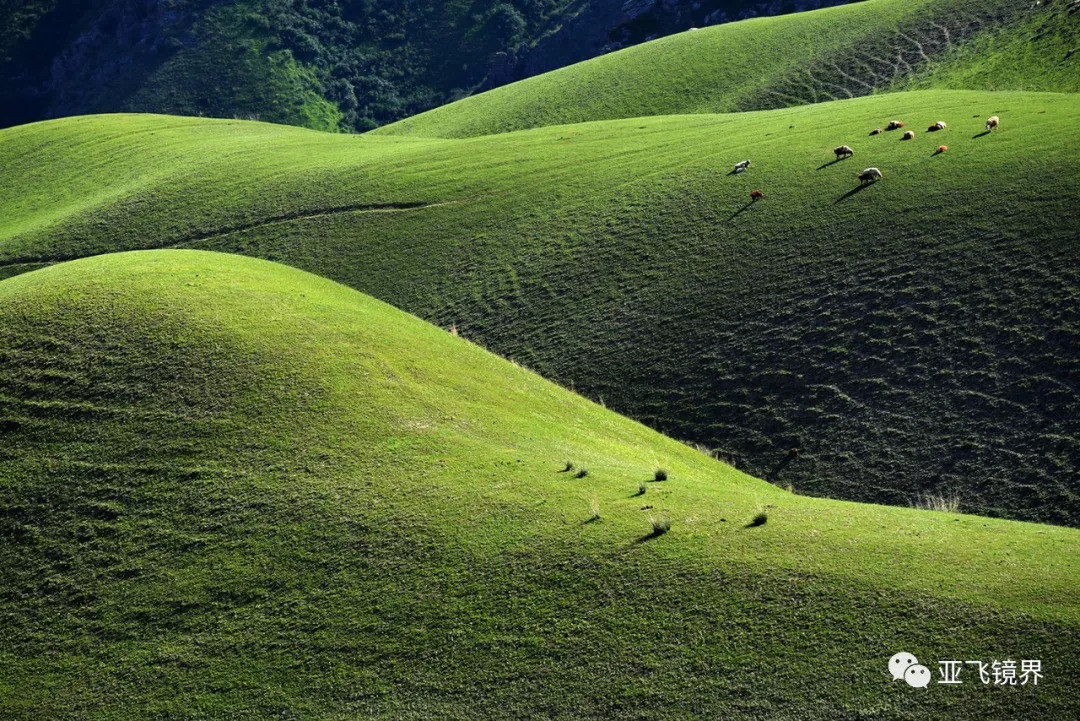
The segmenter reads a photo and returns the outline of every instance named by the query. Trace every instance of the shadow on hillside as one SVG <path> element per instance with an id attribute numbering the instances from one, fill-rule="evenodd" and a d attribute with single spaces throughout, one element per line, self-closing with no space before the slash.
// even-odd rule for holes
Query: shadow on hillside
<path id="1" fill-rule="evenodd" d="M 861 183 L 838 198 L 833 204 L 837 204 L 875 184 L 877 180 L 866 183 Z"/>
<path id="2" fill-rule="evenodd" d="M 976 139 L 990 134 L 991 132 L 990 130 L 986 130 L 984 131 L 976 134 L 972 136 L 972 139 Z"/>
<path id="3" fill-rule="evenodd" d="M 729 222 L 735 218 L 747 210 L 755 204 L 756 200 L 751 200 L 746 204 L 730 216 L 729 217 Z"/>
<path id="4" fill-rule="evenodd" d="M 779 475 L 793 460 L 795 456 L 787 455 L 769 471 L 765 474 L 764 479 L 775 484 Z"/>
<path id="5" fill-rule="evenodd" d="M 816 170 L 821 170 L 840 162 L 850 156 L 846 156 L 844 157 L 839 157 L 816 168 Z"/>

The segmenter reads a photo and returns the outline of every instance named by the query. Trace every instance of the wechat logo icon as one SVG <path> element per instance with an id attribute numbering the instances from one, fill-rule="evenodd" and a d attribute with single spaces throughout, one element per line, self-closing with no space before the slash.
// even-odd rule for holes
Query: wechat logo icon
<path id="1" fill-rule="evenodd" d="M 901 652 L 893 655 L 889 660 L 888 669 L 894 681 L 902 679 L 911 687 L 920 688 L 927 688 L 931 679 L 931 673 L 926 666 L 919 664 L 915 656 L 906 652 Z"/>

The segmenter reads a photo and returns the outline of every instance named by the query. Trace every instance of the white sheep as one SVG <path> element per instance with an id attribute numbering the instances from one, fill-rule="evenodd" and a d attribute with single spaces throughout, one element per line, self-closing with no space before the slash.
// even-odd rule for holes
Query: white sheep
<path id="1" fill-rule="evenodd" d="M 875 167 L 869 167 L 856 176 L 861 183 L 865 183 L 881 179 L 883 177 L 881 171 Z"/>
<path id="2" fill-rule="evenodd" d="M 995 115 L 988 118 L 986 122 L 986 131 L 989 132 L 999 127 L 999 117 Z"/>

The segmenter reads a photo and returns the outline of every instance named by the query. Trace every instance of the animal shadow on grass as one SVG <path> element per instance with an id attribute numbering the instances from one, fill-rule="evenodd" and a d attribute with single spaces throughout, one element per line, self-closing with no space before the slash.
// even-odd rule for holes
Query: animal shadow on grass
<path id="1" fill-rule="evenodd" d="M 837 204 L 843 201 L 873 185 L 878 181 L 875 180 L 868 183 L 861 183 L 838 198 L 833 204 Z"/>
<path id="2" fill-rule="evenodd" d="M 816 168 L 816 170 L 821 170 L 840 162 L 850 156 L 845 156 L 843 157 L 839 157 Z"/>
<path id="3" fill-rule="evenodd" d="M 742 207 L 735 212 L 729 217 L 729 222 L 735 218 L 747 210 L 755 204 L 756 200 L 751 200 Z"/>
<path id="4" fill-rule="evenodd" d="M 972 139 L 977 139 L 990 134 L 991 132 L 990 130 L 986 130 L 984 131 L 976 134 L 972 136 Z"/>

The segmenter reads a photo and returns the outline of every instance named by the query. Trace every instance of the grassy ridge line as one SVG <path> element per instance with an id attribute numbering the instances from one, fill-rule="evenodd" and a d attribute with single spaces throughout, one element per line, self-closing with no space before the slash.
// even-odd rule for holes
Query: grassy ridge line
<path id="1" fill-rule="evenodd" d="M 0 257 L 11 264 L 64 258 L 201 239 L 193 246 L 277 259 L 336 279 L 445 326 L 456 324 L 466 335 L 672 435 L 736 452 L 741 468 L 802 492 L 905 505 L 920 493 L 958 494 L 968 510 L 1059 523 L 1077 523 L 1075 399 L 1067 372 L 1075 357 L 1076 236 L 1077 150 L 1068 140 L 1080 116 L 1080 101 L 1072 95 L 930 91 L 757 113 L 640 119 L 551 128 L 459 141 L 370 137 L 342 138 L 256 124 L 205 120 L 152 136 L 168 119 L 137 116 L 100 117 L 27 127 L 0 134 L 3 154 L 29 159 L 61 129 L 78 151 L 56 160 L 56 178 L 93 176 L 102 182 L 161 170 L 174 176 L 147 182 L 120 201 L 50 216 L 65 182 L 43 184 L 49 165 L 13 163 L 3 218 L 25 232 L 0 237 Z M 915 142 L 866 132 L 895 116 L 918 132 Z M 420 202 L 434 206 L 396 213 L 324 212 L 334 208 Z M 860 189 L 853 175 L 871 163 L 883 168 L 885 181 Z M 844 141 L 856 147 L 856 158 L 834 163 L 831 148 Z M 130 143 L 171 149 L 151 164 Z M 982 136 L 983 119 L 1001 113 L 1003 131 Z M 728 176 L 732 161 L 754 158 L 750 174 Z M 925 135 L 924 126 L 944 117 L 951 126 L 943 134 Z M 751 208 L 747 194 L 756 187 L 768 196 Z M 793 445 L 804 451 L 797 461 L 784 463 Z M 184 175 L 188 159 L 200 165 L 199 175 Z M 313 216 L 260 225 L 289 214 Z M 122 153 L 107 140 L 121 134 Z M 932 155 L 942 141 L 950 152 Z"/>
<path id="2" fill-rule="evenodd" d="M 1071 641 L 1080 622 L 1075 605 L 1077 530 L 798 497 L 734 471 L 427 324 L 332 282 L 258 260 L 188 250 L 116 254 L 68 263 L 0 282 L 0 495 L 4 506 L 0 609 L 8 620 L 0 697 L 11 718 L 78 715 L 99 720 L 141 715 L 420 718 L 430 717 L 681 718 L 696 713 L 778 718 L 909 718 L 912 713 L 960 718 L 1059 718 L 1074 712 L 1080 675 Z M 883 663 L 901 646 L 926 657 L 1043 657 L 1054 680 L 1032 692 L 992 693 L 978 684 L 915 696 L 888 682 Z M 674 521 L 670 533 L 649 541 L 645 504 Z M 557 473 L 565 456 L 591 469 L 584 479 Z M 633 494 L 661 463 L 670 477 Z M 763 528 L 741 527 L 761 507 L 770 515 Z M 848 671 L 808 682 L 822 664 Z M 589 521 L 594 498 L 602 518 Z"/>
<path id="3" fill-rule="evenodd" d="M 161 186 L 198 183 L 201 177 L 221 186 L 238 162 L 252 163 L 248 172 L 266 180 L 294 175 L 317 168 L 319 163 L 299 163 L 308 148 L 320 151 L 322 166 L 330 149 L 361 148 L 366 156 L 377 159 L 380 150 L 391 151 L 403 144 L 373 142 L 345 136 L 334 138 L 328 134 L 263 123 L 209 120 L 171 116 L 122 114 L 113 116 L 92 116 L 25 125 L 5 131 L 2 152 L 10 168 L 20 167 L 22 187 L 15 183 L 0 185 L 0 202 L 8 211 L 0 221 L 0 232 L 11 237 L 35 226 L 48 226 L 118 203 Z M 141 212 L 168 211 L 142 199 Z M 290 152 L 285 157 L 275 152 L 275 144 L 285 140 Z M 248 193 L 237 200 L 255 205 L 258 194 Z M 202 148 L 191 154 L 191 141 L 202 135 Z M 283 202 L 281 198 L 264 199 L 267 209 Z M 49 187 L 53 177 L 64 176 L 68 179 Z M 38 137 L 32 145 L 25 145 L 20 138 Z M 239 183 L 233 190 L 239 195 L 245 192 Z"/>
<path id="4" fill-rule="evenodd" d="M 375 134 L 441 137 L 470 137 L 542 126 L 631 117 L 707 112 L 728 112 L 740 109 L 738 98 L 807 62 L 806 52 L 828 52 L 816 47 L 841 21 L 872 34 L 879 33 L 910 11 L 903 3 L 879 0 L 773 18 L 758 18 L 696 30 L 661 38 L 483 93 L 378 129 Z M 927 5 L 931 0 L 917 0 L 915 8 Z"/>
<path id="5" fill-rule="evenodd" d="M 896 89 L 916 80 L 922 89 L 1025 90 L 1080 91 L 1075 65 L 1066 55 L 1080 35 L 1080 15 L 1060 1 L 1028 6 L 1008 0 L 873 0 L 859 3 L 769 18 L 757 18 L 673 35 L 564 68 L 453 103 L 376 130 L 379 134 L 455 137 L 477 136 L 548 125 L 630 117 L 768 109 L 855 97 Z M 1002 48 L 1002 60 L 981 50 Z M 1020 71 L 1009 61 L 1023 59 Z"/>

